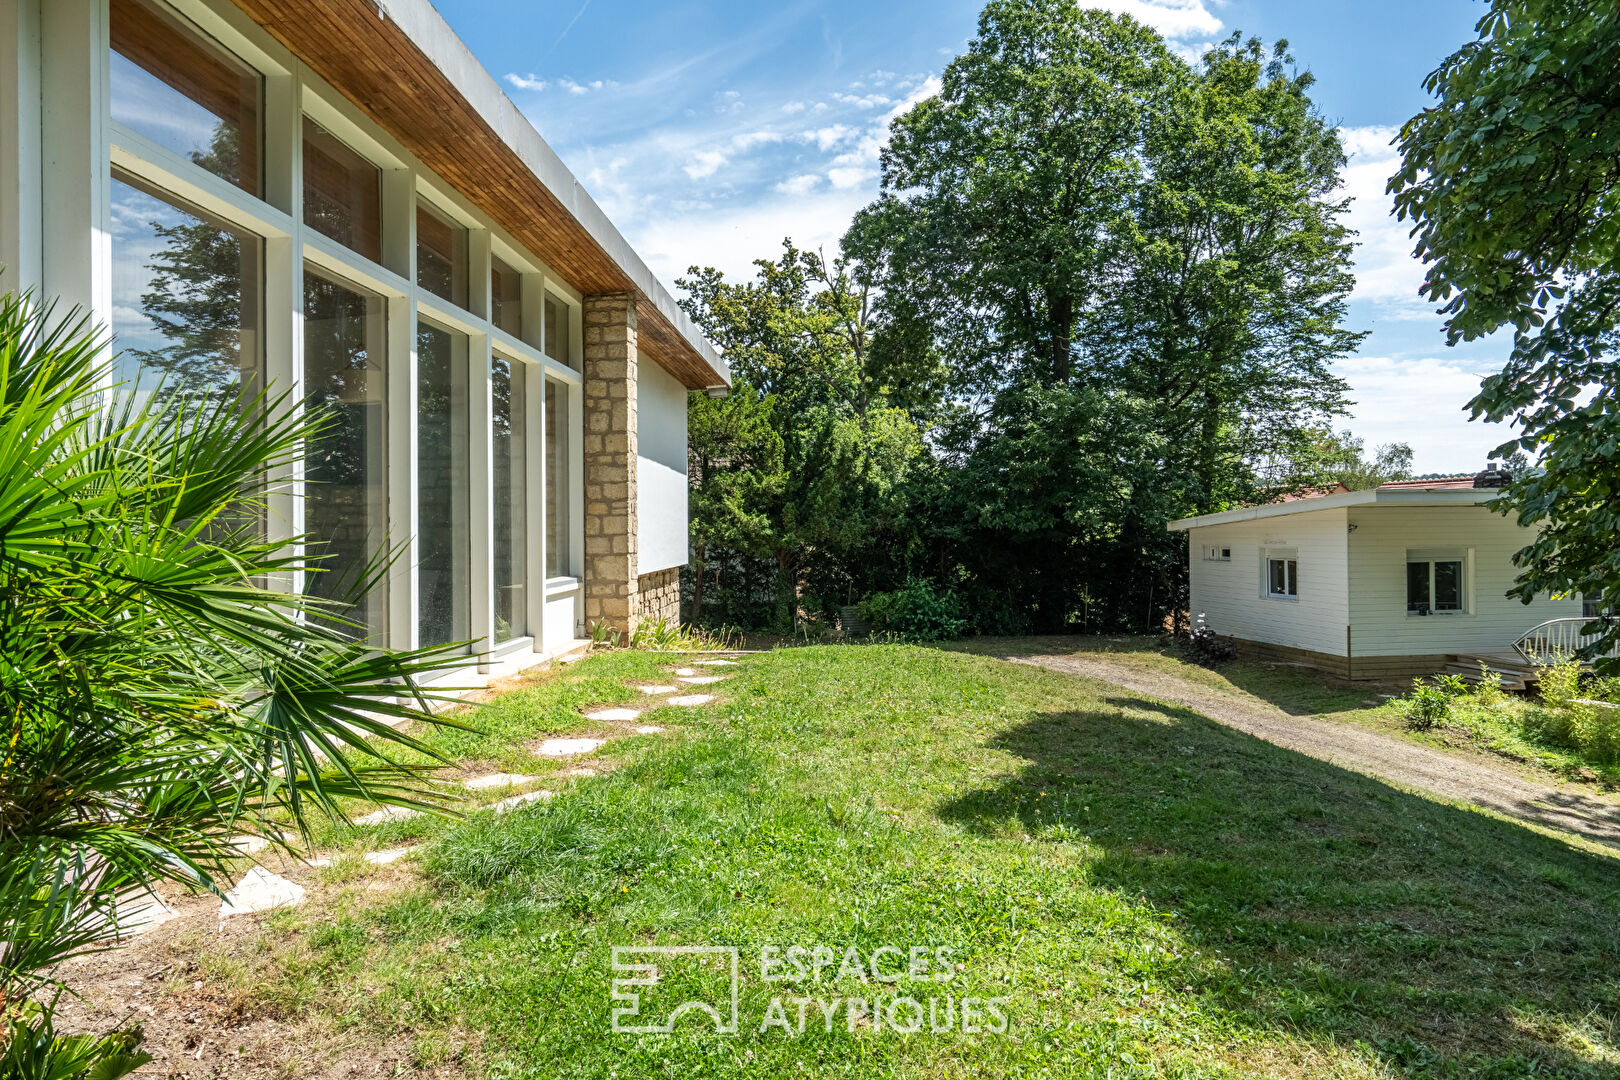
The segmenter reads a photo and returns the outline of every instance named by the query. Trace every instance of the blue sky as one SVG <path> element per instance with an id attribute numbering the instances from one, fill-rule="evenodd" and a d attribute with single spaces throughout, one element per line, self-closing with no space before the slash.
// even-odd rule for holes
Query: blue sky
<path id="1" fill-rule="evenodd" d="M 832 251 L 854 212 L 876 195 L 878 154 L 891 116 L 936 89 L 938 74 L 972 37 L 981 3 L 958 0 L 434 0 L 443 14 L 660 276 L 670 285 L 691 264 L 713 265 L 736 277 L 749 275 L 751 259 L 773 255 L 784 236 Z M 1425 105 L 1421 79 L 1469 36 L 1483 6 L 1476 0 L 1098 0 L 1090 5 L 1128 12 L 1157 28 L 1186 55 L 1233 31 L 1289 40 L 1299 65 L 1318 75 L 1314 96 L 1330 120 L 1341 125 L 1351 160 L 1345 190 L 1356 199 L 1350 223 L 1361 233 L 1350 325 L 1373 331 L 1358 355 L 1339 365 L 1357 403 L 1343 424 L 1373 445 L 1394 440 L 1413 444 L 1418 471 L 1476 471 L 1507 431 L 1468 422 L 1462 410 L 1482 375 L 1499 368 L 1510 342 L 1504 338 L 1447 349 L 1435 314 L 1415 295 L 1424 275 L 1382 189 L 1397 160 L 1388 142 L 1401 122 Z"/>

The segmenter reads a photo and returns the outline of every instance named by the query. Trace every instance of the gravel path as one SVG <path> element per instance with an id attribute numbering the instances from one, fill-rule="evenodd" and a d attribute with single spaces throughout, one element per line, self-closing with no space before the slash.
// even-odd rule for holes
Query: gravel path
<path id="1" fill-rule="evenodd" d="M 1575 834 L 1620 850 L 1620 806 L 1570 786 L 1550 786 L 1530 779 L 1509 768 L 1451 754 L 1350 725 L 1293 715 L 1252 695 L 1209 688 L 1169 674 L 1145 671 L 1094 654 L 1042 656 L 1003 656 L 1007 660 L 1092 678 L 1158 699 L 1185 705 L 1213 720 L 1288 749 L 1404 787 L 1471 803 L 1523 821 Z"/>

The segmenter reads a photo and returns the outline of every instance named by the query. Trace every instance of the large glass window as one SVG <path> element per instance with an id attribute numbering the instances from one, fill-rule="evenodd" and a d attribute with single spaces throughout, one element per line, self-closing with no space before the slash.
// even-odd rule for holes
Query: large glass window
<path id="1" fill-rule="evenodd" d="M 544 305 L 544 330 L 543 351 L 549 357 L 571 367 L 573 366 L 570 353 L 569 310 L 565 304 L 554 296 L 548 293 Z"/>
<path id="2" fill-rule="evenodd" d="M 381 262 L 381 169 L 305 116 L 303 123 L 303 145 L 304 221 L 306 225 L 374 262 Z"/>
<path id="3" fill-rule="evenodd" d="M 360 588 L 371 574 L 387 541 L 386 447 L 384 321 L 382 301 L 306 268 L 304 298 L 305 380 L 308 390 L 307 407 L 327 414 L 329 427 L 311 446 L 306 464 L 306 530 L 311 541 L 310 562 L 322 572 L 309 574 L 306 592 L 348 605 L 345 617 L 355 635 L 385 640 L 388 591 L 384 585 L 362 592 Z"/>
<path id="4" fill-rule="evenodd" d="M 112 118 L 255 196 L 261 195 L 261 80 L 258 74 L 174 18 L 141 0 L 110 0 L 110 97 Z"/>
<path id="5" fill-rule="evenodd" d="M 469 368 L 467 339 L 422 321 L 417 332 L 418 380 L 417 533 L 418 579 L 418 640 L 422 647 L 472 639 L 470 614 L 471 584 Z"/>
<path id="6" fill-rule="evenodd" d="M 522 337 L 521 274 L 497 257 L 492 257 L 491 268 L 491 320 L 498 328 L 518 338 Z"/>
<path id="7" fill-rule="evenodd" d="M 465 309 L 468 302 L 468 231 L 424 204 L 419 204 L 417 211 L 416 270 L 417 284 L 435 295 Z"/>
<path id="8" fill-rule="evenodd" d="M 1463 564 L 1461 560 L 1407 561 L 1408 614 L 1426 615 L 1432 612 L 1458 612 L 1463 610 Z"/>
<path id="9" fill-rule="evenodd" d="M 495 355 L 492 363 L 494 596 L 496 644 L 527 635 L 527 495 L 527 373 L 524 365 Z"/>
<path id="10" fill-rule="evenodd" d="M 568 549 L 569 529 L 568 437 L 568 408 L 567 387 L 557 380 L 546 379 L 544 416 L 546 573 L 548 577 L 568 576 L 572 573 L 570 553 Z"/>
<path id="11" fill-rule="evenodd" d="M 262 240 L 179 206 L 117 177 L 111 183 L 112 327 L 118 357 L 116 378 L 130 391 L 150 392 L 162 384 L 167 391 L 216 400 L 233 399 L 262 380 Z"/>

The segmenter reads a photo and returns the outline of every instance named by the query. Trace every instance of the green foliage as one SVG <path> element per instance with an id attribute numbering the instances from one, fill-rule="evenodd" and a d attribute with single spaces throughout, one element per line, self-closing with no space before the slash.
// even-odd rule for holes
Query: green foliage
<path id="1" fill-rule="evenodd" d="M 875 594 L 860 603 L 860 614 L 874 634 L 892 634 L 901 639 L 915 641 L 931 641 L 950 640 L 961 637 L 969 625 L 960 599 L 950 590 L 938 590 L 924 579 L 909 578 L 901 589 L 891 592 Z"/>
<path id="2" fill-rule="evenodd" d="M 1414 730 L 1427 731 L 1451 719 L 1454 702 L 1467 691 L 1459 675 L 1438 675 L 1430 682 L 1415 680 L 1413 691 L 1396 702 L 1396 706 L 1406 726 Z"/>
<path id="3" fill-rule="evenodd" d="M 1620 10 L 1611 5 L 1531 0 L 1494 0 L 1477 25 L 1478 36 L 1446 59 L 1425 84 L 1438 103 L 1407 122 L 1401 131 L 1402 169 L 1389 183 L 1399 216 L 1412 220 L 1418 255 L 1429 265 L 1423 294 L 1447 315 L 1447 341 L 1471 340 L 1510 326 L 1514 345 L 1503 371 L 1487 378 L 1470 407 L 1474 417 L 1519 424 L 1520 438 L 1497 451 L 1521 450 L 1537 456 L 1540 468 L 1517 477 L 1496 507 L 1538 530 L 1534 541 L 1514 557 L 1521 572 L 1512 593 L 1527 602 L 1539 592 L 1580 593 L 1620 608 L 1620 563 L 1613 539 L 1620 531 L 1620 369 L 1613 356 L 1620 301 L 1620 215 L 1620 128 L 1611 121 L 1620 105 Z M 1589 624 L 1603 636 L 1598 654 L 1620 642 L 1620 620 Z M 1620 659 L 1599 661 L 1611 671 L 1620 670 Z"/>
<path id="4" fill-rule="evenodd" d="M 436 760 L 400 723 L 442 724 L 416 680 L 466 661 L 458 646 L 399 653 L 355 640 L 342 606 L 266 586 L 307 568 L 282 542 L 265 539 L 258 525 L 275 478 L 324 430 L 327 418 L 288 411 L 283 400 L 105 399 L 100 387 L 109 370 L 99 337 L 81 322 L 57 320 L 26 297 L 0 296 L 0 668 L 0 822 L 0 1004 L 34 1003 L 27 1017 L 13 1015 L 6 1052 L 29 1057 L 21 1075 L 118 1075 L 134 1049 L 100 1041 L 63 1043 L 50 1034 L 48 1001 L 59 991 L 63 960 L 99 948 L 159 882 L 218 893 L 236 852 L 232 836 L 249 831 L 287 848 L 276 822 L 307 838 L 317 820 L 341 817 L 340 798 L 435 809 L 443 799 L 420 767 L 394 763 L 400 749 Z M 381 559 L 361 585 L 388 572 Z M 59 1071 L 74 1054 L 83 1065 Z"/>
<path id="5" fill-rule="evenodd" d="M 1479 676 L 1472 693 L 1475 704 L 1486 709 L 1498 708 L 1506 699 L 1499 674 L 1483 659 L 1479 664 Z"/>

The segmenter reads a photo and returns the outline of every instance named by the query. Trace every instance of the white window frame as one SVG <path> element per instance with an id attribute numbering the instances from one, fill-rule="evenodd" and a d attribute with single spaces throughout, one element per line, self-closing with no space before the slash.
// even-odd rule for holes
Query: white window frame
<path id="1" fill-rule="evenodd" d="M 467 337 L 473 407 L 471 596 L 475 653 L 493 650 L 493 565 L 489 371 L 493 351 L 524 364 L 539 387 L 528 395 L 532 437 L 529 444 L 530 633 L 443 680 L 452 683 L 474 669 L 487 673 L 526 648 L 537 656 L 571 643 L 543 641 L 545 600 L 580 591 L 583 547 L 583 324 L 581 294 L 437 176 L 241 12 L 221 0 L 154 0 L 167 11 L 262 75 L 262 200 L 111 119 L 107 0 L 89 0 L 90 18 L 53 22 L 46 43 L 49 77 L 40 81 L 50 138 L 90 163 L 91 181 L 45 222 L 47 248 L 87 229 L 92 236 L 87 259 L 61 261 L 65 271 L 45 284 L 68 297 L 87 297 L 94 317 L 111 326 L 110 177 L 115 169 L 264 241 L 263 297 L 264 365 L 272 393 L 288 392 L 294 401 L 304 398 L 302 342 L 303 275 L 306 262 L 384 297 L 386 315 L 388 541 L 406 547 L 388 581 L 389 645 L 407 649 L 417 645 L 416 326 L 419 315 Z M 303 225 L 301 156 L 305 115 L 382 169 L 382 264 L 373 262 Z M 545 579 L 543 398 L 550 377 L 568 388 L 571 575 Z M 419 200 L 468 229 L 468 308 L 463 309 L 416 285 L 416 206 Z M 520 340 L 491 323 L 489 277 L 492 252 L 521 275 L 524 333 Z M 271 497 L 270 534 L 289 541 L 303 533 L 302 464 L 292 464 L 279 477 L 285 488 Z M 570 326 L 567 363 L 542 355 L 544 298 L 548 292 L 564 302 Z M 88 111 L 57 97 L 57 87 L 70 82 L 76 64 L 94 88 Z"/>
<path id="2" fill-rule="evenodd" d="M 1216 544 L 1204 546 L 1204 560 L 1214 562 L 1230 562 L 1232 558 L 1232 550 L 1230 546 Z"/>
<path id="3" fill-rule="evenodd" d="M 1260 565 L 1261 578 L 1260 591 L 1262 596 L 1269 599 L 1287 602 L 1298 602 L 1300 598 L 1299 579 L 1300 558 L 1296 549 L 1262 549 Z M 1284 592 L 1275 592 L 1272 588 L 1272 563 L 1284 563 Z M 1287 591 L 1291 585 L 1293 591 Z"/>
<path id="4" fill-rule="evenodd" d="M 1414 611 L 1403 601 L 1406 616 L 1410 618 L 1444 617 L 1449 618 L 1465 617 L 1473 614 L 1473 566 L 1472 549 L 1413 549 L 1407 551 L 1402 566 L 1402 593 L 1404 598 L 1408 579 L 1409 567 L 1414 564 L 1426 564 L 1428 568 L 1428 580 L 1429 610 L 1427 615 Z M 1435 563 L 1461 563 L 1460 608 L 1452 610 L 1439 610 L 1435 608 Z"/>

